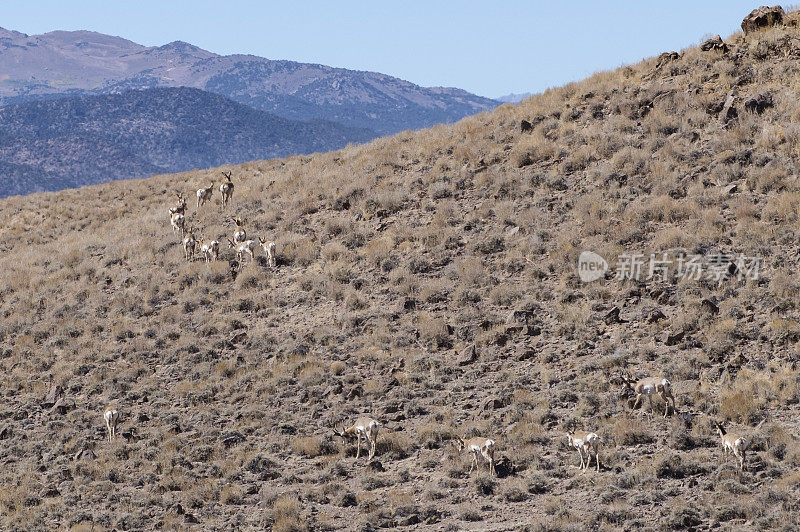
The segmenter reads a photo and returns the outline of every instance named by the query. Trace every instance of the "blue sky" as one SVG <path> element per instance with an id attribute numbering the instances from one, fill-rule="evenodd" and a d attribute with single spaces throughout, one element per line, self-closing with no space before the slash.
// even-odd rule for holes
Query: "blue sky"
<path id="1" fill-rule="evenodd" d="M 119 36 L 147 45 L 159 45 L 176 40 L 187 41 L 218 54 L 247 53 L 275 59 L 286 59 L 390 74 L 424 86 L 455 86 L 490 98 L 513 92 L 536 92 L 669 50 L 678 50 L 698 43 L 706 35 L 719 33 L 724 37 L 740 29 L 741 20 L 759 1 L 724 0 L 655 2 L 643 1 L 544 1 L 456 2 L 407 0 L 403 2 L 331 1 L 286 2 L 252 1 L 170 1 L 139 0 L 134 2 L 39 0 L 4 2 L 0 26 L 34 35 L 57 29 L 71 30 L 86 29 Z"/>

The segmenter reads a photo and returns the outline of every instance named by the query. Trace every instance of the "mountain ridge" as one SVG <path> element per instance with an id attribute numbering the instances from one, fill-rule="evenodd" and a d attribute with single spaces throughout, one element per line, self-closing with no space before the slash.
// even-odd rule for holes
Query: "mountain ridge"
<path id="1" fill-rule="evenodd" d="M 249 54 L 219 55 L 182 41 L 174 41 L 161 46 L 148 47 L 126 39 L 89 31 L 54 31 L 39 35 L 30 35 L 3 29 L 0 38 L 0 72 L 4 73 L 0 85 L 0 104 L 18 103 L 25 100 L 88 93 L 98 94 L 128 88 L 150 88 L 158 86 L 186 86 L 210 91 L 293 120 L 332 120 L 348 126 L 371 129 L 380 134 L 391 134 L 406 129 L 418 129 L 444 122 L 452 122 L 470 114 L 495 108 L 499 102 L 463 91 L 453 98 L 455 89 L 426 88 L 385 74 L 283 60 L 273 60 Z M 274 102 L 287 99 L 297 103 L 285 110 Z M 341 91 L 343 86 L 351 88 L 346 92 Z"/>

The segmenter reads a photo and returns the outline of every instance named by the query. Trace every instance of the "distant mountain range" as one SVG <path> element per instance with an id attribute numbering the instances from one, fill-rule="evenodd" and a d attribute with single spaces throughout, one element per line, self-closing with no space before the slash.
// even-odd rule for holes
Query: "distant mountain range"
<path id="1" fill-rule="evenodd" d="M 506 103 L 518 103 L 534 95 L 531 93 L 512 93 L 507 95 L 506 95 L 495 98 L 496 101 Z"/>
<path id="2" fill-rule="evenodd" d="M 122 38 L 86 31 L 57 31 L 32 36 L 0 28 L 0 105 L 72 95 L 103 94 L 158 87 L 193 87 L 225 96 L 237 102 L 293 120 L 328 120 L 352 127 L 371 129 L 378 136 L 460 120 L 465 116 L 497 107 L 497 101 L 452 88 L 426 88 L 380 73 L 355 71 L 321 65 L 272 60 L 249 55 L 221 56 L 180 41 L 157 47 L 147 47 Z"/>
<path id="3" fill-rule="evenodd" d="M 350 142 L 365 142 L 375 136 L 371 130 L 351 128 L 326 121 L 299 122 L 285 119 L 238 103 L 218 95 L 191 88 L 156 88 L 119 94 L 65 98 L 0 107 L 0 197 L 37 191 L 62 189 L 110 181 L 288 155 L 338 149 Z"/>
<path id="4" fill-rule="evenodd" d="M 452 88 L 426 88 L 383 74 L 241 55 L 221 56 L 180 41 L 157 47 L 147 47 L 122 38 L 86 31 L 58 31 L 32 36 L 0 28 L 0 170 L 5 178 L 0 182 L 0 196 L 74 187 L 94 183 L 297 154 L 331 150 L 404 130 L 457 121 L 465 116 L 496 107 L 500 102 Z"/>

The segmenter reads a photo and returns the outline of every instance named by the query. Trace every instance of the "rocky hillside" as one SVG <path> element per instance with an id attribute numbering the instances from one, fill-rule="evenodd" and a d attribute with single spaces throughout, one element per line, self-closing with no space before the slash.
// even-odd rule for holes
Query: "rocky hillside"
<path id="1" fill-rule="evenodd" d="M 225 96 L 241 103 L 293 120 L 324 120 L 337 122 L 350 127 L 370 129 L 380 135 L 455 121 L 463 117 L 496 107 L 498 102 L 456 89 L 442 88 L 426 88 L 380 73 L 355 71 L 321 65 L 273 60 L 247 55 L 220 56 L 179 40 L 160 47 L 146 47 L 121 38 L 87 31 L 55 31 L 40 35 L 28 35 L 0 28 L 0 105 L 76 94 L 121 92 L 126 90 L 159 87 L 194 87 Z"/>
<path id="2" fill-rule="evenodd" d="M 800 39 L 792 12 L 777 26 L 666 54 L 458 122 L 330 153 L 224 167 L 234 173 L 235 197 L 224 213 L 216 203 L 186 214 L 205 239 L 231 236 L 230 216 L 240 216 L 249 235 L 277 241 L 278 268 L 270 269 L 262 254 L 242 265 L 226 247 L 217 262 L 187 261 L 165 215 L 177 191 L 188 193 L 218 176 L 219 170 L 197 171 L 0 201 L 0 269 L 4 276 L 0 299 L 0 529 L 113 529 L 372 530 L 376 528 L 460 530 L 794 529 L 800 517 L 800 399 L 798 277 L 800 186 L 798 182 Z M 637 408 L 618 377 L 627 373 L 634 377 L 661 376 L 670 380 L 677 404 L 665 419 L 660 398 Z M 383 423 L 371 464 L 331 430 L 366 413 Z M 457 435 L 495 439 L 498 476 L 469 471 L 471 459 L 451 445 Z M 564 425 L 599 433 L 601 470 L 579 473 L 577 452 L 566 448 Z M 751 441 L 743 472 L 721 450 L 716 420 Z M 577 262 L 585 250 L 606 259 L 610 271 L 587 284 Z M 106 443 L 101 413 L 110 404 L 122 413 L 116 441 Z"/>
<path id="3" fill-rule="evenodd" d="M 74 97 L 0 107 L 0 167 L 5 178 L 0 184 L 0 197 L 46 190 L 54 190 L 195 168 L 207 168 L 225 164 L 297 154 L 330 151 L 354 142 L 364 142 L 374 137 L 374 132 L 322 121 L 300 122 L 278 117 L 201 90 L 186 88 L 156 88 L 110 95 Z"/>

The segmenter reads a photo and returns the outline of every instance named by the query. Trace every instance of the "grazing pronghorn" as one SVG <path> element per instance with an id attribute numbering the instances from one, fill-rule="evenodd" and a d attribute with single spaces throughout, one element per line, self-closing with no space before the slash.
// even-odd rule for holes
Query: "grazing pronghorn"
<path id="1" fill-rule="evenodd" d="M 205 204 L 205 202 L 211 199 L 213 193 L 214 185 L 213 183 L 207 188 L 199 188 L 196 193 L 197 197 L 197 208 L 199 211 L 199 207 Z"/>
<path id="2" fill-rule="evenodd" d="M 221 208 L 225 209 L 224 208 L 231 199 L 233 194 L 234 186 L 231 180 L 232 172 L 229 171 L 228 173 L 222 172 L 226 179 L 226 181 L 221 184 L 219 188 L 222 196 L 222 204 Z"/>
<path id="3" fill-rule="evenodd" d="M 236 243 L 240 243 L 244 242 L 247 238 L 246 231 L 243 226 L 242 220 L 238 217 L 233 220 L 236 225 L 236 229 L 233 235 L 233 241 Z"/>
<path id="4" fill-rule="evenodd" d="M 600 468 L 599 455 L 599 444 L 603 442 L 596 433 L 584 431 L 567 431 L 568 440 L 568 444 L 571 448 L 575 448 L 579 453 L 581 462 L 579 468 L 585 472 L 588 468 L 590 464 L 592 454 L 594 454 L 596 461 L 596 468 L 599 473 Z M 584 452 L 586 456 L 586 460 L 584 464 Z"/>
<path id="5" fill-rule="evenodd" d="M 661 396 L 665 403 L 665 408 L 664 417 L 667 417 L 670 403 L 667 399 L 671 400 L 673 413 L 675 410 L 675 399 L 672 394 L 670 381 L 664 378 L 658 377 L 650 377 L 634 382 L 624 376 L 620 376 L 626 388 L 630 390 L 636 394 L 636 399 L 633 406 L 634 410 L 637 407 L 643 396 L 647 396 L 649 401 L 652 413 L 652 397 L 657 394 Z"/>
<path id="6" fill-rule="evenodd" d="M 219 251 L 219 242 L 216 240 L 212 240 L 202 244 L 201 248 L 201 252 L 203 255 L 206 263 L 218 260 L 217 259 Z"/>
<path id="7" fill-rule="evenodd" d="M 465 449 L 472 454 L 473 458 L 469 472 L 470 474 L 474 468 L 479 468 L 479 456 L 489 463 L 489 473 L 496 476 L 494 453 L 496 444 L 494 440 L 480 437 L 475 437 L 468 439 L 456 438 L 455 445 L 459 452 Z"/>
<path id="8" fill-rule="evenodd" d="M 377 421 L 368 417 L 359 417 L 353 425 L 338 431 L 334 428 L 334 433 L 346 440 L 351 440 L 357 437 L 357 449 L 356 460 L 360 457 L 361 440 L 363 435 L 369 445 L 368 456 L 368 460 L 372 459 L 376 451 L 376 445 L 377 437 L 381 424 Z"/>
<path id="9" fill-rule="evenodd" d="M 721 438 L 722 450 L 723 450 L 721 459 L 725 458 L 728 452 L 732 452 L 735 457 L 739 459 L 739 469 L 741 472 L 744 468 L 744 463 L 746 456 L 746 452 L 752 442 L 751 440 L 736 433 L 732 433 L 726 432 L 722 423 L 714 421 L 713 423 L 717 431 Z"/>
<path id="10" fill-rule="evenodd" d="M 276 245 L 274 241 L 267 242 L 263 238 L 259 237 L 260 244 L 265 253 L 267 257 L 270 268 L 275 268 L 276 264 L 275 249 Z"/>
<path id="11" fill-rule="evenodd" d="M 185 252 L 185 256 L 187 261 L 191 261 L 193 259 L 197 242 L 193 234 L 193 230 L 190 230 L 186 236 L 183 241 L 183 247 Z"/>
<path id="12" fill-rule="evenodd" d="M 243 242 L 237 243 L 230 239 L 228 239 L 229 247 L 236 250 L 237 256 L 239 263 L 240 268 L 243 264 L 245 254 L 249 254 L 251 257 L 251 263 L 254 259 L 254 254 L 255 242 L 252 240 L 247 240 Z"/>
<path id="13" fill-rule="evenodd" d="M 178 194 L 179 202 L 178 206 L 169 209 L 171 226 L 172 224 L 173 231 L 179 230 L 183 238 L 185 230 L 185 216 L 186 202 L 184 197 L 180 193 Z"/>
<path id="14" fill-rule="evenodd" d="M 109 443 L 116 435 L 116 426 L 119 420 L 119 414 L 118 410 L 110 407 L 104 412 L 104 416 L 105 423 L 107 430 Z"/>

